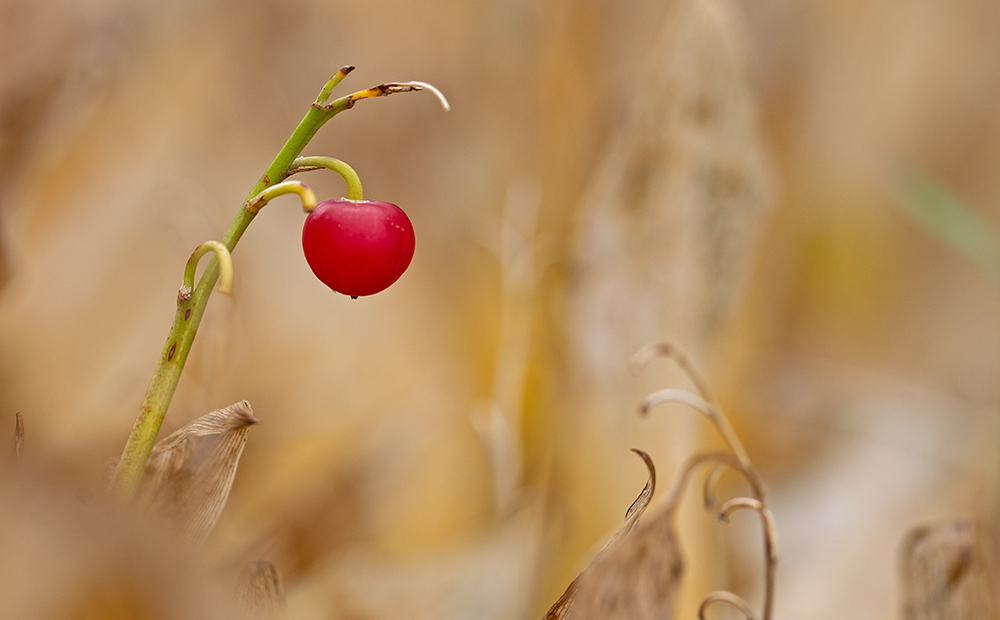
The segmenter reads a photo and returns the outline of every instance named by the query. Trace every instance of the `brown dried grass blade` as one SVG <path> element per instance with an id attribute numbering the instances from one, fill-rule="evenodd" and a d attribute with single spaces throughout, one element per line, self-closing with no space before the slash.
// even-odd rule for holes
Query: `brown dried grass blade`
<path id="1" fill-rule="evenodd" d="M 637 450 L 632 450 L 641 456 L 649 469 L 650 477 L 643 491 L 627 512 L 625 522 L 589 566 L 579 575 L 545 616 L 545 620 L 555 620 L 570 618 L 574 620 L 628 618 L 636 620 L 659 619 L 671 616 L 683 568 L 678 542 L 675 534 L 672 509 L 662 511 L 652 519 L 639 523 L 639 519 L 648 505 L 655 487 L 655 469 L 647 454 Z"/>
<path id="2" fill-rule="evenodd" d="M 992 619 L 1000 617 L 996 592 L 996 549 L 989 536 L 969 520 L 961 519 L 956 521 L 916 527 L 908 534 L 901 548 L 900 566 L 903 600 L 903 620 L 955 620 Z"/>
<path id="3" fill-rule="evenodd" d="M 16 468 L 21 463 L 24 446 L 24 425 L 22 416 L 19 412 L 15 414 L 15 428 L 11 445 L 11 450 L 9 459 L 12 466 Z"/>
<path id="4" fill-rule="evenodd" d="M 280 572 L 273 563 L 265 560 L 259 560 L 247 564 L 240 572 L 237 585 L 240 604 L 244 611 L 259 616 L 279 611 L 285 607 L 285 595 L 283 583 Z"/>
<path id="5" fill-rule="evenodd" d="M 214 526 L 227 500 L 250 426 L 258 422 L 252 412 L 249 402 L 244 400 L 200 417 L 157 443 L 151 454 L 137 498 L 138 503 L 167 514 L 177 525 L 186 539 L 197 544 L 204 540 Z"/>

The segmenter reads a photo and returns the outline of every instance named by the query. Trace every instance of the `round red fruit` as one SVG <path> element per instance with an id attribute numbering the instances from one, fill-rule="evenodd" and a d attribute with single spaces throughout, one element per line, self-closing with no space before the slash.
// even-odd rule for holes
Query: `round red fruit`
<path id="1" fill-rule="evenodd" d="M 369 295 L 382 291 L 397 280 L 410 264 L 415 249 L 415 237 L 410 220 L 398 206 L 387 202 L 363 200 L 356 201 L 342 198 L 321 203 L 307 217 L 303 228 L 302 239 L 304 255 L 314 274 L 334 291 L 354 297 Z"/>

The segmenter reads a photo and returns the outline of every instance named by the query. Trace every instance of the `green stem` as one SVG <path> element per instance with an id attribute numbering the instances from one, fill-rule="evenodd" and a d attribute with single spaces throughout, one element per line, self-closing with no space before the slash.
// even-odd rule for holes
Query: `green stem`
<path id="1" fill-rule="evenodd" d="M 123 452 L 111 484 L 113 490 L 121 499 L 128 501 L 134 496 L 185 364 L 213 288 L 220 275 L 219 261 L 214 257 L 208 265 L 197 287 L 189 296 L 179 294 L 177 311 L 151 382 Z M 220 243 L 231 253 L 259 210 L 261 192 L 284 181 L 292 164 L 318 130 L 335 115 L 354 106 L 357 101 L 396 93 L 429 90 L 437 96 L 447 111 L 448 107 L 445 97 L 433 86 L 420 82 L 388 83 L 356 92 L 327 103 L 332 90 L 354 67 L 347 66 L 339 70 L 324 86 L 317 98 L 259 181 L 250 192 Z M 360 181 L 357 186 L 360 193 Z"/>
<path id="2" fill-rule="evenodd" d="M 363 200 L 363 191 L 360 179 L 352 167 L 340 160 L 328 157 L 317 156 L 296 157 L 286 175 L 290 175 L 323 168 L 333 170 L 342 176 L 348 185 L 348 199 L 358 201 Z"/>
<path id="3" fill-rule="evenodd" d="M 351 72 L 356 68 L 348 64 L 337 71 L 324 86 L 317 98 L 315 103 L 322 105 L 326 105 L 330 95 L 335 87 Z"/>
<path id="4" fill-rule="evenodd" d="M 212 259 L 207 267 L 196 289 L 186 300 L 179 300 L 176 314 L 158 363 L 123 452 L 111 484 L 113 490 L 121 499 L 128 501 L 134 496 L 185 364 L 213 288 L 220 274 L 218 259 Z M 316 132 L 333 116 L 353 106 L 353 100 L 349 96 L 325 105 L 317 102 L 312 105 L 262 177 L 247 196 L 249 200 L 261 193 L 264 189 L 283 180 L 292 161 L 299 155 Z M 220 243 L 232 252 L 256 214 L 242 206 Z M 345 74 L 342 69 L 323 89 L 327 95 L 341 73 Z"/>

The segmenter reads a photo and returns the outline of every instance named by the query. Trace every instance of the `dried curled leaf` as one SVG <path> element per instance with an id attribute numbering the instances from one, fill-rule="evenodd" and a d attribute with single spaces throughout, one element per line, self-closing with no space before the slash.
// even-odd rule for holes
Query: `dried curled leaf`
<path id="1" fill-rule="evenodd" d="M 773 186 L 770 160 L 763 145 L 754 94 L 750 87 L 738 5 L 718 0 L 679 1 L 660 35 L 650 46 L 649 63 L 641 81 L 628 91 L 630 100 L 621 129 L 613 140 L 582 208 L 576 285 L 573 290 L 573 308 L 582 350 L 597 381 L 616 381 L 620 362 L 640 345 L 665 333 L 676 334 L 699 349 L 714 344 L 731 325 L 749 276 L 753 253 L 772 204 Z"/>
<path id="2" fill-rule="evenodd" d="M 252 412 L 249 402 L 244 400 L 200 417 L 157 443 L 152 452 L 136 499 L 139 504 L 164 513 L 175 521 L 185 538 L 195 543 L 201 543 L 213 528 L 227 500 L 250 426 L 258 422 Z"/>
<path id="3" fill-rule="evenodd" d="M 545 615 L 544 620 L 558 620 L 570 618 L 574 620 L 624 618 L 635 620 L 659 619 L 671 617 L 683 569 L 683 564 L 674 526 L 674 514 L 672 505 L 652 518 L 639 524 L 639 519 L 650 502 L 655 486 L 655 470 L 649 455 L 638 450 L 633 450 L 645 461 L 650 473 L 649 481 L 626 515 L 625 522 L 590 564 L 570 585 L 566 591 Z"/>
<path id="4" fill-rule="evenodd" d="M 284 609 L 285 603 L 285 594 L 281 574 L 273 563 L 265 560 L 259 560 L 247 564 L 240 572 L 237 585 L 239 601 L 244 610 L 252 614 L 266 614 Z"/>

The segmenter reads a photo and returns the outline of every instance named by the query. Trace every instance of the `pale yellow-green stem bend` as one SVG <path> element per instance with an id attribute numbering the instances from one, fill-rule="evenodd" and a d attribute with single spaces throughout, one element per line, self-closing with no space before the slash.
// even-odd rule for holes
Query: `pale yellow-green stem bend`
<path id="1" fill-rule="evenodd" d="M 308 186 L 301 182 L 297 181 L 285 181 L 269 187 L 268 187 L 246 202 L 246 208 L 248 212 L 256 214 L 270 201 L 279 196 L 293 193 L 300 196 L 302 203 L 303 211 L 309 212 L 315 209 L 317 205 L 317 200 L 315 194 Z"/>
<path id="2" fill-rule="evenodd" d="M 363 190 L 360 179 L 354 169 L 346 163 L 338 159 L 320 156 L 297 157 L 288 171 L 288 175 L 325 168 L 337 172 L 346 182 L 348 189 L 348 199 L 358 201 L 363 200 Z"/>
<path id="3" fill-rule="evenodd" d="M 219 263 L 220 275 L 220 280 L 217 292 L 231 296 L 233 284 L 233 265 L 230 252 L 223 244 L 217 241 L 206 241 L 193 252 L 186 265 L 183 282 L 178 295 L 179 302 L 190 298 L 194 287 L 194 280 L 197 266 L 204 255 L 213 251 Z"/>

